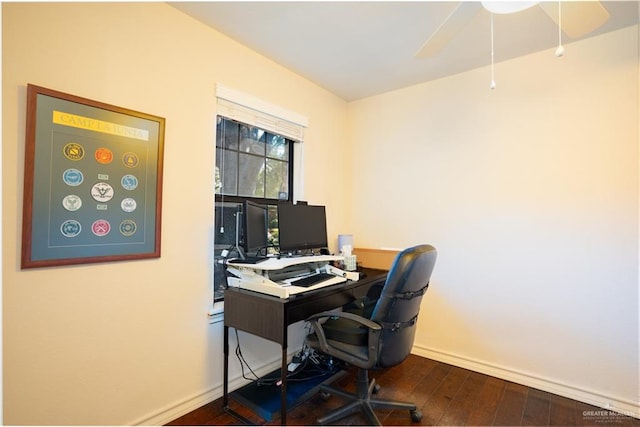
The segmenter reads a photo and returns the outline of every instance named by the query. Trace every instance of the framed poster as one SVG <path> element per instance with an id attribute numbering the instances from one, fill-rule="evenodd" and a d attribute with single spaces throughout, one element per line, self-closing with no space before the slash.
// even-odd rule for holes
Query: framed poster
<path id="1" fill-rule="evenodd" d="M 161 206 L 164 134 L 165 119 L 40 87 L 29 84 L 27 90 L 27 108 L 21 268 L 29 268 L 116 261 L 160 257 Z"/>

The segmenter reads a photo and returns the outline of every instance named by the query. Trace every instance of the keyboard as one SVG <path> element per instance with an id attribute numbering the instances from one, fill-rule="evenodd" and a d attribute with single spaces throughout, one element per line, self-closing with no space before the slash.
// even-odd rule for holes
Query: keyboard
<path id="1" fill-rule="evenodd" d="M 337 277 L 335 275 L 328 273 L 316 273 L 314 274 L 297 279 L 290 282 L 290 285 L 295 286 L 305 287 L 309 287 L 329 279 Z"/>
<path id="2" fill-rule="evenodd" d="M 270 258 L 266 257 L 247 257 L 244 259 L 233 259 L 229 261 L 230 263 L 239 264 L 255 264 L 266 261 Z"/>

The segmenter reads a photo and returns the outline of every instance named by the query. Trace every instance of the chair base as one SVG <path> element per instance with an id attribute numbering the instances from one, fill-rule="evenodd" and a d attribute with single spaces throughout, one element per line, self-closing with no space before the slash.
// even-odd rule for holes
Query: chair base
<path id="1" fill-rule="evenodd" d="M 357 375 L 357 389 L 356 394 L 352 394 L 328 385 L 323 384 L 320 387 L 321 392 L 332 394 L 342 397 L 350 401 L 349 403 L 331 412 L 317 420 L 318 424 L 325 425 L 343 418 L 357 412 L 361 412 L 366 418 L 369 424 L 380 426 L 382 425 L 374 411 L 375 408 L 398 409 L 406 409 L 410 411 L 411 420 L 417 422 L 421 420 L 422 414 L 413 403 L 378 399 L 372 398 L 372 396 L 379 388 L 375 383 L 375 378 L 369 382 L 368 377 L 368 371 L 359 367 Z"/>

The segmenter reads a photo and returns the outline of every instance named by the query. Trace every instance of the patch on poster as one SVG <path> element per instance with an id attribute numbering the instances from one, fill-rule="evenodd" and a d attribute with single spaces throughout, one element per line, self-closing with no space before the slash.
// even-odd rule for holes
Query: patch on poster
<path id="1" fill-rule="evenodd" d="M 108 164 L 112 162 L 113 158 L 113 154 L 111 150 L 107 148 L 101 147 L 102 148 L 98 148 L 95 152 L 95 160 L 102 164 Z"/>
<path id="2" fill-rule="evenodd" d="M 120 232 L 122 235 L 127 237 L 131 236 L 136 233 L 137 226 L 135 222 L 131 220 L 123 220 L 119 226 Z"/>
<path id="3" fill-rule="evenodd" d="M 66 158 L 73 161 L 77 161 L 81 160 L 84 156 L 84 150 L 83 146 L 77 143 L 71 142 L 66 144 L 63 148 L 63 152 Z"/>
<path id="4" fill-rule="evenodd" d="M 101 202 L 106 202 L 112 199 L 114 195 L 114 191 L 113 187 L 109 184 L 105 182 L 99 182 L 94 184 L 91 190 L 91 195 L 96 201 Z"/>
<path id="5" fill-rule="evenodd" d="M 122 176 L 121 183 L 122 187 L 126 190 L 130 191 L 135 189 L 138 185 L 138 179 L 133 175 L 129 174 Z"/>
<path id="6" fill-rule="evenodd" d="M 62 203 L 64 208 L 69 211 L 76 211 L 80 209 L 82 205 L 82 201 L 80 197 L 76 195 L 68 195 L 63 198 L 63 199 Z"/>
<path id="7" fill-rule="evenodd" d="M 63 172 L 63 180 L 67 185 L 72 186 L 76 186 L 80 185 L 83 181 L 84 177 L 81 171 L 73 168 L 69 168 Z"/>
<path id="8" fill-rule="evenodd" d="M 122 210 L 129 213 L 135 211 L 137 205 L 136 201 L 132 198 L 126 198 L 122 200 L 121 205 Z"/>
<path id="9" fill-rule="evenodd" d="M 92 231 L 95 235 L 100 237 L 105 236 L 110 232 L 111 227 L 109 222 L 103 219 L 97 219 L 92 225 Z"/>
<path id="10" fill-rule="evenodd" d="M 123 155 L 122 161 L 123 159 L 123 163 L 126 167 L 133 168 L 137 166 L 139 162 L 139 158 L 138 155 L 132 152 L 128 152 Z"/>
<path id="11" fill-rule="evenodd" d="M 80 233 L 82 228 L 80 223 L 75 220 L 68 220 L 63 222 L 60 228 L 61 233 L 66 237 L 75 237 Z"/>

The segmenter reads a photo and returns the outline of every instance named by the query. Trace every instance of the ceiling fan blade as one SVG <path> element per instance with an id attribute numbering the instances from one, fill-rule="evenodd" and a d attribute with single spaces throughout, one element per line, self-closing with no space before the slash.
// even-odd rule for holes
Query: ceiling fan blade
<path id="1" fill-rule="evenodd" d="M 526 1 L 521 0 L 517 1 L 481 1 L 483 7 L 492 13 L 497 14 L 507 14 L 516 13 L 522 11 L 531 7 L 539 3 L 539 1 Z"/>
<path id="2" fill-rule="evenodd" d="M 433 56 L 443 49 L 446 44 L 473 18 L 482 7 L 480 2 L 463 2 L 459 3 L 456 7 L 438 28 L 429 38 L 418 51 L 415 55 L 416 58 L 425 58 Z"/>
<path id="3" fill-rule="evenodd" d="M 572 38 L 576 38 L 589 33 L 604 24 L 609 18 L 609 13 L 599 1 L 580 1 L 576 2 L 570 1 L 564 1 L 561 3 L 562 11 L 562 19 L 560 23 L 558 21 L 558 2 L 543 2 L 539 5 L 544 11 L 557 25 L 560 24 L 563 32 L 568 36 Z"/>

